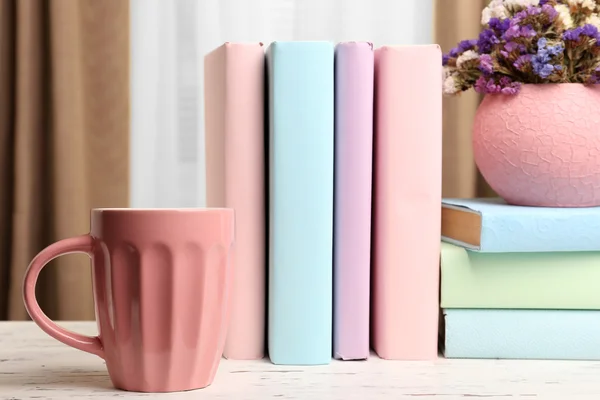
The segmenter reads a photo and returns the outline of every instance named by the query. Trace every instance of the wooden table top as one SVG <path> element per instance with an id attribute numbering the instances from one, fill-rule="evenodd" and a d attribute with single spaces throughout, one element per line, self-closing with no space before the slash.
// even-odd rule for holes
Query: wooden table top
<path id="1" fill-rule="evenodd" d="M 497 399 L 600 399 L 600 362 L 571 361 L 450 360 L 441 358 L 435 361 L 425 362 L 385 361 L 373 356 L 367 361 L 345 362 L 335 360 L 328 366 L 293 367 L 272 365 L 268 360 L 252 361 L 239 361 L 223 360 L 213 384 L 206 389 L 170 394 L 152 394 L 124 392 L 113 388 L 102 359 L 66 346 L 49 337 L 31 322 L 0 322 L 0 399 L 24 400 L 29 399 L 95 399 L 151 398 L 176 400 L 183 399 L 245 399 L 252 400 L 285 399 L 337 400 L 424 399 L 447 400 L 476 398 Z M 93 335 L 97 332 L 95 322 L 63 322 L 59 324 L 79 332 Z"/>

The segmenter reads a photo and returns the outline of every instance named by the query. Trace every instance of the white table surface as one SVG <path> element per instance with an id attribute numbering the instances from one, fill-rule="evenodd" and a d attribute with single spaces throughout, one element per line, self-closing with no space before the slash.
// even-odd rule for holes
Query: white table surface
<path id="1" fill-rule="evenodd" d="M 114 399 L 140 398 L 173 399 L 218 399 L 241 400 L 285 399 L 340 400 L 358 399 L 362 400 L 403 399 L 467 400 L 480 398 L 493 399 L 600 399 L 600 362 L 558 361 L 443 360 L 426 362 L 385 361 L 373 356 L 368 361 L 354 362 L 333 361 L 327 366 L 295 367 L 273 365 L 267 361 L 222 361 L 215 381 L 208 388 L 194 391 L 168 394 L 131 393 L 117 390 L 112 387 L 103 362 L 100 358 L 68 347 L 47 336 L 33 322 L 0 322 L 0 399 L 24 400 L 29 399 Z M 65 322 L 60 324 L 81 333 L 94 334 L 97 328 L 93 322 Z"/>

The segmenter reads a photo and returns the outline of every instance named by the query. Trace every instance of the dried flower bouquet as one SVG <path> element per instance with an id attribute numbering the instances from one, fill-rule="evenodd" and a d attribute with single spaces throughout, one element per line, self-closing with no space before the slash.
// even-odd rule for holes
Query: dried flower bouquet
<path id="1" fill-rule="evenodd" d="M 482 13 L 483 30 L 477 39 L 463 41 L 443 56 L 444 76 L 444 93 L 451 95 L 473 88 L 480 93 L 499 93 L 511 95 L 518 93 L 522 84 L 564 83 L 600 84 L 600 0 L 491 0 Z"/>

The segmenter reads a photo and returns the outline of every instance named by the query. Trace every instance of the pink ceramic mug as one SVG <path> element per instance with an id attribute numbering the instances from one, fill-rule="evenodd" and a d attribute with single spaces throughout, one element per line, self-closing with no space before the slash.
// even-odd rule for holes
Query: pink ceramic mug
<path id="1" fill-rule="evenodd" d="M 230 209 L 93 209 L 91 213 L 91 229 L 89 234 L 58 241 L 40 252 L 32 261 L 25 275 L 23 292 L 25 305 L 30 316 L 47 334 L 70 346 L 99 356 L 105 360 L 110 377 L 115 387 L 125 390 L 147 392 L 167 392 L 188 390 L 206 387 L 213 381 L 224 348 L 228 315 L 228 299 L 231 282 L 230 253 L 234 238 L 234 211 Z M 52 322 L 41 310 L 35 297 L 35 286 L 41 269 L 51 260 L 61 255 L 76 252 L 85 253 L 91 257 L 94 296 L 99 335 L 91 337 L 68 331 Z"/>

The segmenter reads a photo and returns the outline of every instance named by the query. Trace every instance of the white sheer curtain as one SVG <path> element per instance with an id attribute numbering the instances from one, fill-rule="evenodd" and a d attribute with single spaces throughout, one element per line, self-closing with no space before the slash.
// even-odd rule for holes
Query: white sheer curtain
<path id="1" fill-rule="evenodd" d="M 131 0 L 131 207 L 177 207 L 200 206 L 205 205 L 203 94 L 203 58 L 206 53 L 226 41 L 269 43 L 276 40 L 281 41 L 295 40 L 370 41 L 376 45 L 411 44 L 431 43 L 433 39 L 433 0 L 146 0 Z"/>

